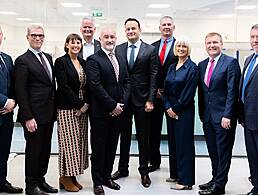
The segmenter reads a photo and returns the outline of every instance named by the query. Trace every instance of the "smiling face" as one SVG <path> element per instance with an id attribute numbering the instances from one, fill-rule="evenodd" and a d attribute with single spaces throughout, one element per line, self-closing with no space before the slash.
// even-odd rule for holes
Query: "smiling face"
<path id="1" fill-rule="evenodd" d="M 82 42 L 80 40 L 76 39 L 70 39 L 68 43 L 66 43 L 66 47 L 68 50 L 68 54 L 72 55 L 74 54 L 78 54 L 80 51 L 82 47 Z"/>
<path id="2" fill-rule="evenodd" d="M 175 50 L 176 53 L 175 54 L 180 58 L 184 58 L 188 57 L 188 53 L 189 53 L 188 51 L 189 49 L 187 45 L 182 43 L 178 43 L 177 45 L 176 43 Z"/>
<path id="3" fill-rule="evenodd" d="M 93 21 L 90 19 L 83 19 L 82 23 L 81 24 L 80 30 L 85 41 L 88 40 L 90 40 L 91 41 L 96 30 L 96 26 L 95 28 Z"/>
<path id="4" fill-rule="evenodd" d="M 116 40 L 117 40 L 116 34 L 114 30 L 110 28 L 105 28 L 107 29 L 103 29 L 100 35 L 100 42 L 102 47 L 108 51 L 112 52 L 114 49 L 116 44 Z"/>
<path id="5" fill-rule="evenodd" d="M 129 42 L 132 43 L 136 43 L 139 39 L 141 31 L 141 28 L 139 27 L 137 22 L 135 21 L 127 21 L 125 25 L 125 30 L 126 36 Z"/>
<path id="6" fill-rule="evenodd" d="M 258 53 L 258 28 L 253 28 L 250 33 L 250 44 L 253 49 L 254 49 L 255 53 Z"/>
<path id="7" fill-rule="evenodd" d="M 44 41 L 44 33 L 43 29 L 39 27 L 35 28 L 32 27 L 29 31 L 29 33 L 27 35 L 27 39 L 29 43 L 30 47 L 36 50 L 40 50 L 41 47 Z"/>
<path id="8" fill-rule="evenodd" d="M 175 29 L 175 26 L 173 21 L 169 18 L 163 18 L 160 22 L 160 24 L 159 29 L 162 35 L 162 38 L 166 39 L 172 36 Z"/>
<path id="9" fill-rule="evenodd" d="M 217 35 L 210 35 L 212 36 L 207 36 L 205 40 L 205 42 L 206 50 L 209 56 L 214 59 L 216 57 L 221 53 L 223 45 L 221 37 Z"/>

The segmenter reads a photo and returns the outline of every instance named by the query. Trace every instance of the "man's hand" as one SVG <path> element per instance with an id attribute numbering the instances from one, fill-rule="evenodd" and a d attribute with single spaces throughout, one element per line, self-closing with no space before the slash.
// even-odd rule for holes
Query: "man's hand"
<path id="1" fill-rule="evenodd" d="M 30 120 L 27 120 L 25 123 L 26 127 L 29 132 L 35 132 L 37 129 L 37 124 L 34 118 Z"/>
<path id="2" fill-rule="evenodd" d="M 231 127 L 231 123 L 230 125 L 231 120 L 227 118 L 223 117 L 221 121 L 221 126 L 225 129 L 230 129 Z"/>
<path id="3" fill-rule="evenodd" d="M 16 106 L 15 100 L 11 99 L 8 99 L 7 102 L 7 104 L 4 108 L 0 109 L 0 114 L 2 114 L 3 115 L 13 111 L 13 110 Z"/>
<path id="4" fill-rule="evenodd" d="M 176 119 L 178 119 L 178 115 L 171 109 L 173 108 L 169 108 L 168 110 L 167 108 L 167 113 L 169 117 Z"/>
<path id="5" fill-rule="evenodd" d="M 120 115 L 123 111 L 123 108 L 124 104 L 119 103 L 118 102 L 116 107 L 110 114 L 112 117 Z"/>
<path id="6" fill-rule="evenodd" d="M 154 106 L 152 102 L 148 101 L 147 101 L 145 105 L 145 111 L 147 112 L 151 112 L 154 108 Z"/>

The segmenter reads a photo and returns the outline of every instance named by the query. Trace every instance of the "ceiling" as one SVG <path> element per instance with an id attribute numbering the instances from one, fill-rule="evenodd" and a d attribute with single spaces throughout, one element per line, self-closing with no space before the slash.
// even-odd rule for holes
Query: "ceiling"
<path id="1" fill-rule="evenodd" d="M 110 22 L 110 23 L 119 21 L 129 17 L 135 17 L 141 20 L 156 20 L 162 16 L 159 16 L 155 18 L 151 17 L 146 17 L 146 13 L 158 13 L 162 15 L 170 15 L 177 19 L 184 18 L 203 18 L 226 17 L 234 17 L 253 16 L 258 18 L 258 0 L 181 0 L 106 0 L 32 0 L 1 0 L 0 15 L 0 23 L 16 26 L 26 26 L 30 23 L 39 23 L 50 26 L 78 26 L 78 21 L 84 16 L 75 16 L 71 14 L 74 12 L 85 12 L 92 14 L 93 10 L 98 10 L 102 13 L 102 17 L 96 18 L 97 23 Z M 148 8 L 149 3 L 162 3 L 169 4 L 170 8 L 158 9 Z M 66 2 L 79 3 L 83 6 L 82 7 L 72 8 L 66 8 L 61 5 L 61 3 L 68 3 Z M 257 7 L 251 10 L 238 10 L 234 8 L 240 5 L 256 5 Z M 8 11 L 15 12 L 17 15 L 5 15 L 1 14 L 1 11 Z M 19 21 L 15 18 L 28 18 L 32 21 Z"/>

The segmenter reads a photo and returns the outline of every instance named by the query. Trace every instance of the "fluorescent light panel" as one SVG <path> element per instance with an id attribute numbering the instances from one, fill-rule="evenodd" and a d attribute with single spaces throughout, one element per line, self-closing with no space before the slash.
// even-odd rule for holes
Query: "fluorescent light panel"
<path id="1" fill-rule="evenodd" d="M 16 20 L 21 21 L 32 21 L 32 19 L 30 18 L 16 18 Z"/>
<path id="2" fill-rule="evenodd" d="M 150 4 L 149 3 L 148 8 L 150 8 L 163 9 L 171 7 L 170 6 L 170 4 Z"/>
<path id="3" fill-rule="evenodd" d="M 0 11 L 0 14 L 5 15 L 17 15 L 17 13 L 12 11 Z"/>
<path id="4" fill-rule="evenodd" d="M 258 5 L 238 5 L 240 6 L 236 6 L 235 9 L 240 10 L 250 10 L 258 8 Z"/>
<path id="5" fill-rule="evenodd" d="M 77 16 L 89 16 L 91 15 L 87 12 L 73 12 L 72 15 Z"/>
<path id="6" fill-rule="evenodd" d="M 61 3 L 62 6 L 67 8 L 71 8 L 82 7 L 82 4 L 80 3 Z"/>
<path id="7" fill-rule="evenodd" d="M 159 17 L 163 14 L 160 13 L 146 13 L 146 17 Z"/>

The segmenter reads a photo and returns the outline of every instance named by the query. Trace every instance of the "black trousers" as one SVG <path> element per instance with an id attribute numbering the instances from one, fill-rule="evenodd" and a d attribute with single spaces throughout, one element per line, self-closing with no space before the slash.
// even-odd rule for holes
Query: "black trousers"
<path id="1" fill-rule="evenodd" d="M 145 108 L 143 107 L 137 107 L 133 105 L 131 101 L 130 100 L 123 116 L 123 128 L 121 128 L 120 145 L 120 158 L 119 163 L 118 170 L 124 173 L 128 173 L 129 161 L 129 156 L 131 143 L 132 127 L 132 117 L 134 116 L 135 125 L 136 129 L 136 137 L 138 141 L 139 159 L 139 167 L 138 169 L 141 175 L 147 175 L 149 171 L 148 171 L 149 149 L 149 140 L 150 118 L 150 113 L 145 112 Z"/>
<path id="2" fill-rule="evenodd" d="M 25 176 L 26 188 L 31 187 L 33 187 L 37 185 L 41 182 L 45 181 L 44 177 L 47 172 L 51 149 L 51 143 L 53 128 L 54 123 L 50 121 L 50 123 L 42 125 L 38 123 L 38 129 L 34 132 L 29 132 L 26 127 L 24 123 L 22 125 L 24 129 L 24 135 L 26 140 L 25 157 Z"/>
<path id="3" fill-rule="evenodd" d="M 13 131 L 13 125 L 14 127 L 13 118 L 13 113 L 7 113 L 9 114 L 2 115 L 0 119 L 0 184 L 4 183 L 6 181 L 7 173 L 7 163 L 10 151 L 11 144 Z"/>
<path id="4" fill-rule="evenodd" d="M 157 98 L 155 102 L 153 111 L 151 113 L 150 132 L 150 152 L 150 157 L 149 162 L 151 165 L 160 166 L 161 162 L 160 146 L 161 136 L 162 127 L 163 121 L 164 111 L 165 113 L 163 102 L 161 98 Z"/>
<path id="5" fill-rule="evenodd" d="M 255 131 L 251 130 L 246 127 L 245 127 L 244 131 L 245 137 L 245 141 L 247 154 L 249 165 L 252 182 L 252 184 L 254 187 L 252 191 L 254 194 L 258 194 L 258 168 L 257 164 L 258 160 L 258 132 L 256 129 Z"/>
<path id="6" fill-rule="evenodd" d="M 92 153 L 91 156 L 91 170 L 92 178 L 94 186 L 102 185 L 104 180 L 107 180 L 111 178 L 111 176 L 117 147 L 119 135 L 119 129 L 121 121 L 121 117 L 119 115 L 118 117 L 98 118 L 94 118 L 90 117 L 91 131 L 91 138 L 90 136 Z"/>
<path id="7" fill-rule="evenodd" d="M 231 163 L 232 154 L 232 150 L 234 143 L 235 137 L 236 121 L 231 123 L 231 129 L 226 129 L 222 128 L 220 123 L 215 123 L 211 118 L 209 122 L 204 122 L 203 127 L 207 145 L 209 155 L 211 159 L 212 167 L 212 176 L 213 176 L 212 180 L 214 181 L 215 185 L 221 188 L 225 188 L 225 186 L 228 180 L 228 174 Z"/>

